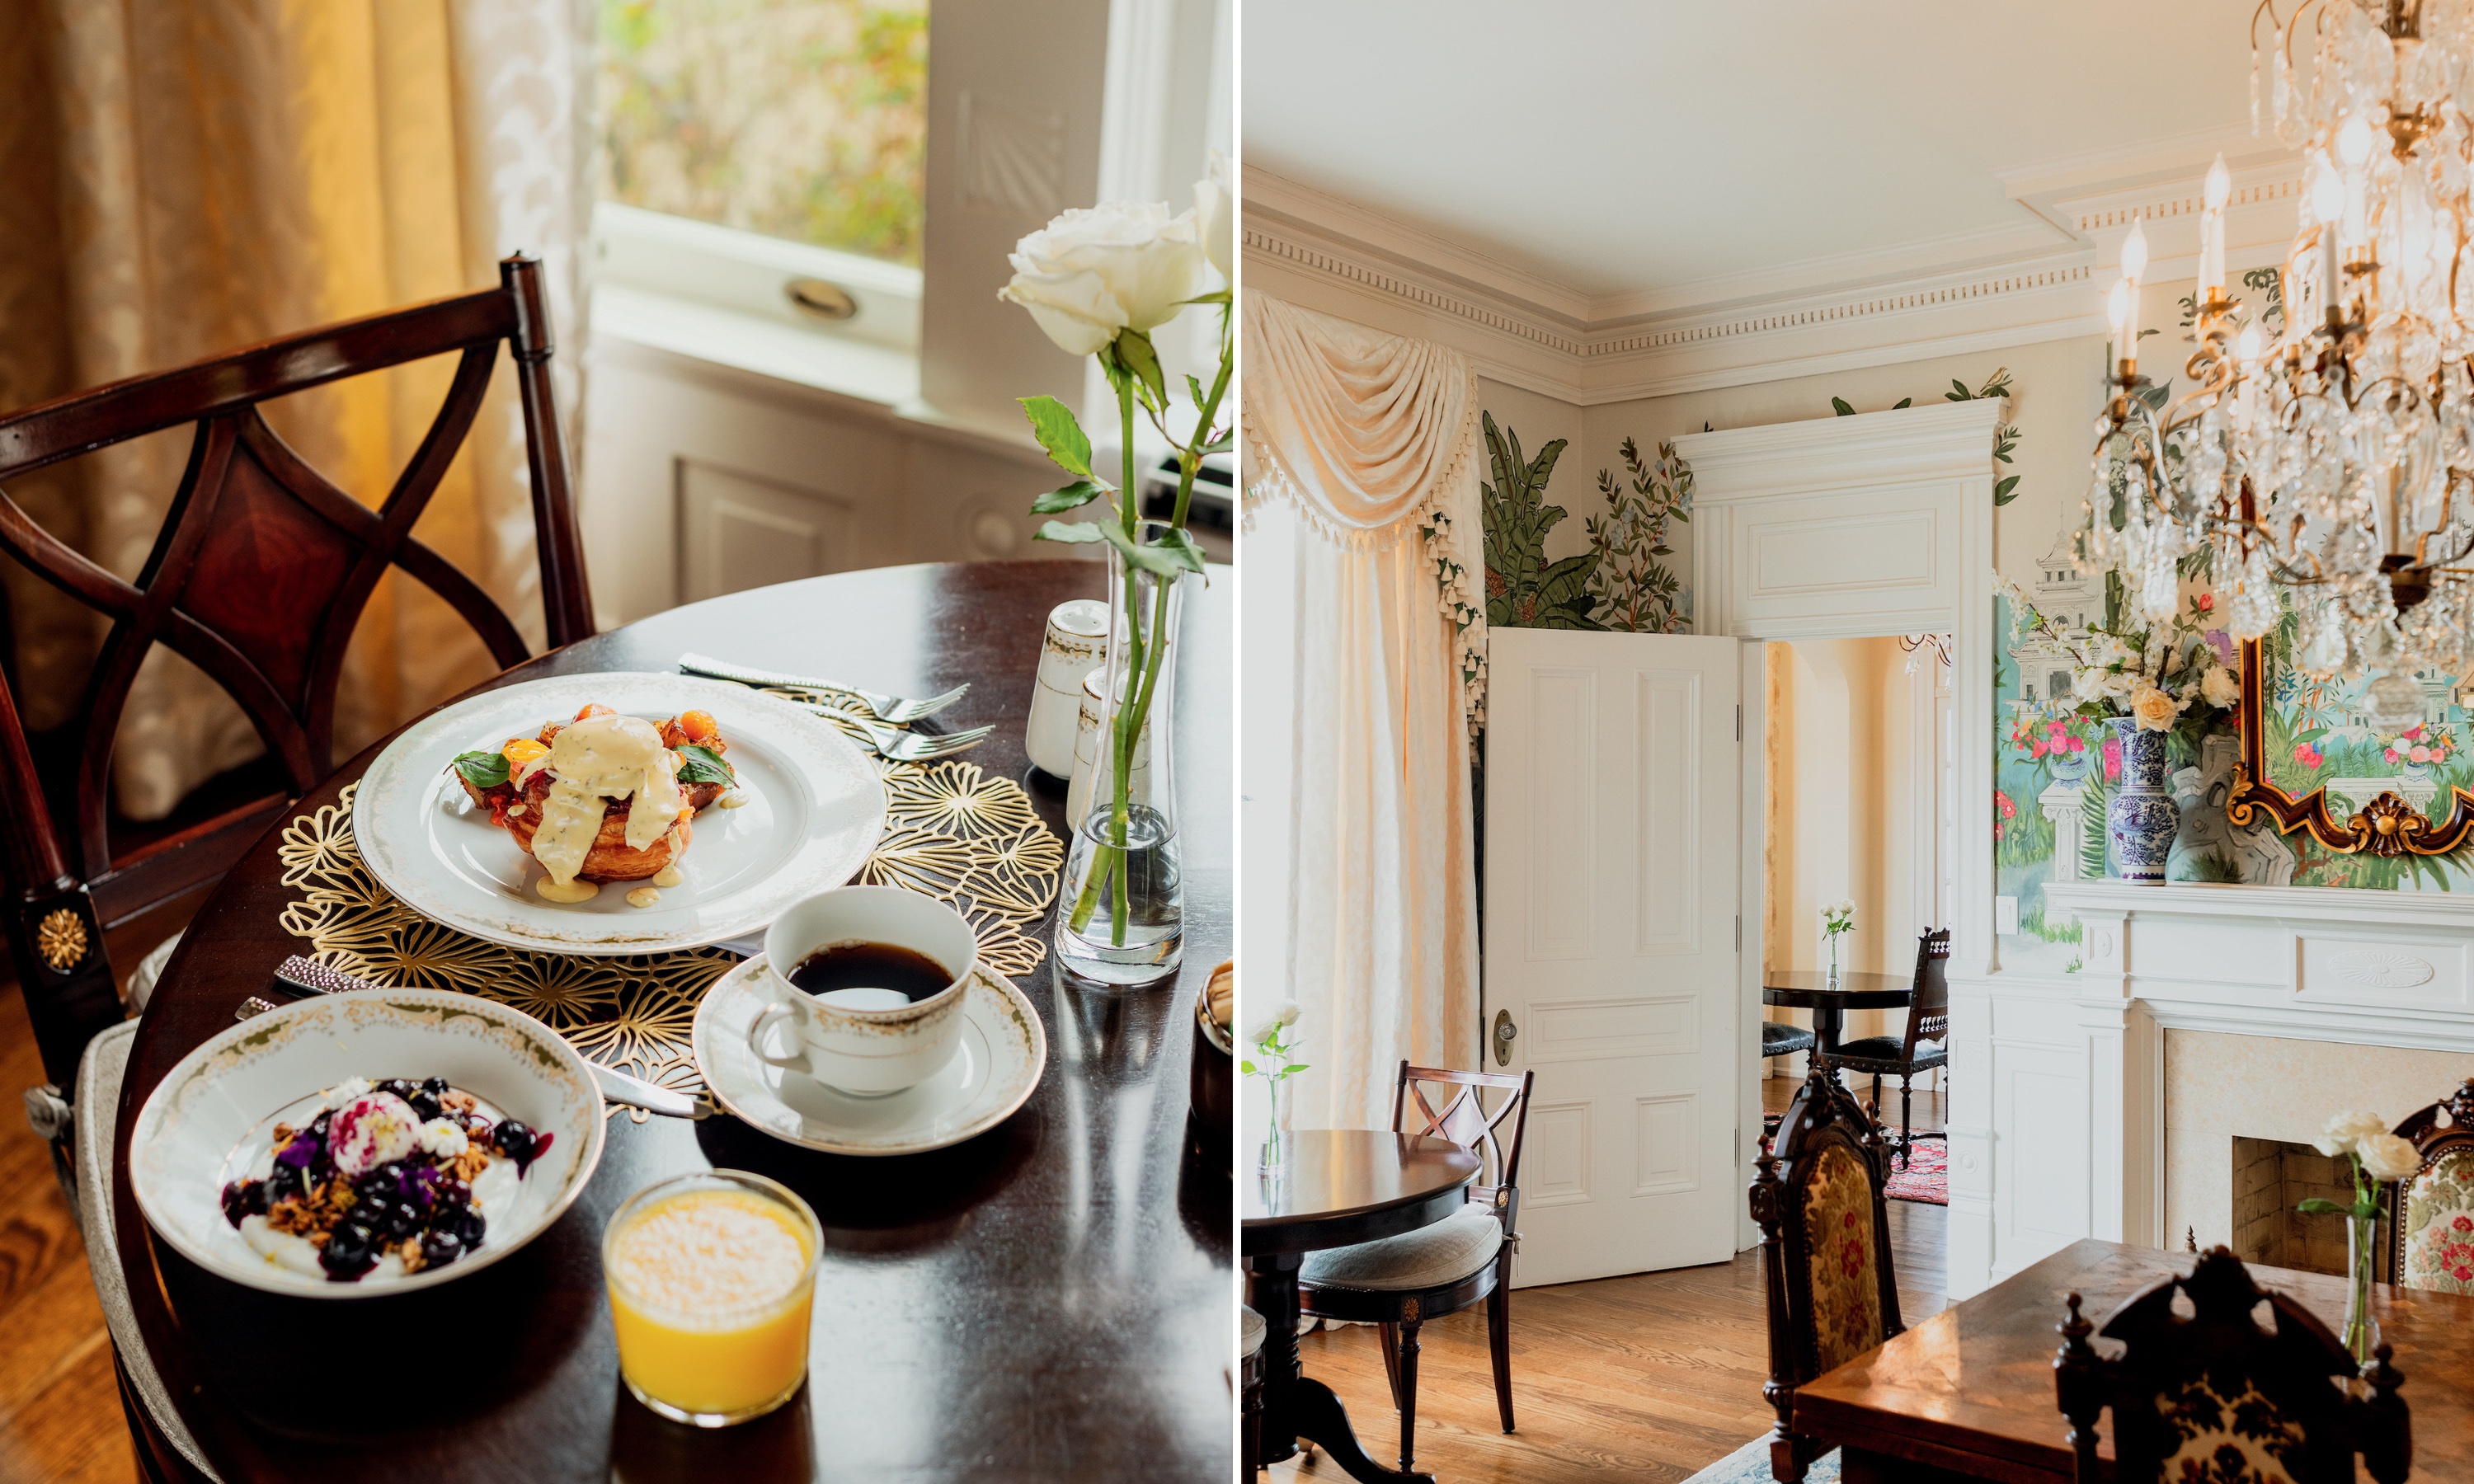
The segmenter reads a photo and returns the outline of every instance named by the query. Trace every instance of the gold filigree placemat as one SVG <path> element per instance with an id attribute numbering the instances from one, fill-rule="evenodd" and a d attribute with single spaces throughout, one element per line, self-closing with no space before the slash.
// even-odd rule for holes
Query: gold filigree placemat
<path id="1" fill-rule="evenodd" d="M 309 955 L 346 972 L 386 984 L 454 990 L 507 1003 L 550 1024 L 592 1061 L 685 1091 L 703 1087 L 689 1045 L 694 1013 L 706 990 L 740 959 L 718 947 L 624 956 L 590 956 L 528 951 L 482 942 L 423 917 L 387 893 L 363 862 L 351 828 L 356 782 L 344 788 L 336 803 L 294 818 L 283 830 L 279 850 L 284 884 L 302 893 L 278 919 L 286 931 L 309 942 Z M 966 762 L 880 763 L 889 801 L 885 830 L 857 881 L 905 887 L 944 900 L 974 922 L 985 965 L 1011 977 L 1028 974 L 1043 961 L 1047 947 L 1038 933 L 1056 892 L 1063 862 L 1063 844 L 1039 821 L 1021 786 Z"/>

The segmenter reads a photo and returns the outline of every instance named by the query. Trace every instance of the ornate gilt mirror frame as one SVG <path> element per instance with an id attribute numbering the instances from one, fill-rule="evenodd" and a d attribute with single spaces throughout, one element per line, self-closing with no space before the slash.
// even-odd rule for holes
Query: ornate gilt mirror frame
<path id="1" fill-rule="evenodd" d="M 2459 849 L 2474 831 L 2474 794 L 2460 786 L 2450 790 L 2446 821 L 2438 825 L 2406 799 L 2391 791 L 2383 791 L 2362 810 L 2341 820 L 2330 811 L 2325 785 L 2297 799 L 2268 780 L 2265 755 L 2265 658 L 2263 642 L 2252 639 L 2242 646 L 2241 757 L 2225 805 L 2228 823 L 2240 828 L 2265 821 L 2285 836 L 2304 829 L 2324 848 L 2338 853 L 2368 852 L 2382 857 L 2446 854 Z"/>

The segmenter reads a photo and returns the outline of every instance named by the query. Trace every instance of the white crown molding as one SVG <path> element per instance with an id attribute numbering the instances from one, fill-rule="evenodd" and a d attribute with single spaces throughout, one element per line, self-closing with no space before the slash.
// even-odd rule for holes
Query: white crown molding
<path id="1" fill-rule="evenodd" d="M 2171 283 L 2195 273 L 2204 162 L 2222 150 L 2235 173 L 2233 204 L 2227 215 L 2228 264 L 2236 273 L 2280 263 L 2293 231 L 2299 163 L 2241 132 L 2219 131 L 2005 173 L 2001 181 L 2027 220 L 2011 227 L 1665 287 L 1590 297 L 1428 230 L 1248 166 L 1243 183 L 1248 286 L 1395 332 L 1441 340 L 1470 355 L 1481 374 L 1584 406 L 1865 368 L 2103 333 L 2099 295 L 2133 219 L 2147 223 L 2153 283 Z"/>

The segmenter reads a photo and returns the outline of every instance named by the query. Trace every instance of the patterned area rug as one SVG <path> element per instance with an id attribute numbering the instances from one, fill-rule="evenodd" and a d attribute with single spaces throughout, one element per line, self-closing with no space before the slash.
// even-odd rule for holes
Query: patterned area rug
<path id="1" fill-rule="evenodd" d="M 1689 1477 L 1685 1484 L 1771 1484 L 1775 1477 L 1770 1464 L 1768 1437 L 1764 1435 Z M 1806 1473 L 1806 1484 L 1837 1484 L 1840 1479 L 1839 1456 L 1834 1449 L 1814 1461 Z"/>
<path id="2" fill-rule="evenodd" d="M 1891 1172 L 1884 1190 L 1889 1199 L 1948 1207 L 1948 1144 L 1944 1135 L 1917 1136 L 1912 1145 L 1908 1164 L 1902 1169 L 1894 1153 L 1891 1158 Z"/>

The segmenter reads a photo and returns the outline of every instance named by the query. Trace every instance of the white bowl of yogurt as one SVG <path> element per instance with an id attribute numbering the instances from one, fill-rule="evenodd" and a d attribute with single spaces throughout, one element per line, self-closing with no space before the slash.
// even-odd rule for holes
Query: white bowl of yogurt
<path id="1" fill-rule="evenodd" d="M 232 1026 L 195 1049 L 169 1072 L 138 1111 L 131 1140 L 132 1186 L 148 1224 L 182 1255 L 217 1275 L 261 1290 L 322 1298 L 354 1298 L 436 1286 L 513 1253 L 557 1219 L 584 1188 L 604 1148 L 603 1102 L 586 1063 L 554 1030 L 518 1010 L 472 995 L 434 990 L 373 990 L 305 999 Z M 437 1077 L 473 1098 L 473 1114 L 491 1123 L 518 1119 L 545 1146 L 523 1166 L 499 1157 L 470 1180 L 471 1205 L 487 1218 L 478 1243 L 440 1265 L 409 1270 L 400 1258 L 385 1257 L 350 1281 L 329 1276 L 306 1238 L 272 1230 L 262 1214 L 235 1222 L 224 1208 L 226 1186 L 266 1179 L 279 1154 L 277 1129 L 301 1130 L 320 1113 L 367 1109 L 371 1085 L 398 1078 L 416 1084 Z M 394 1143 L 422 1137 L 416 1130 L 384 1132 L 384 1156 L 400 1156 Z"/>

